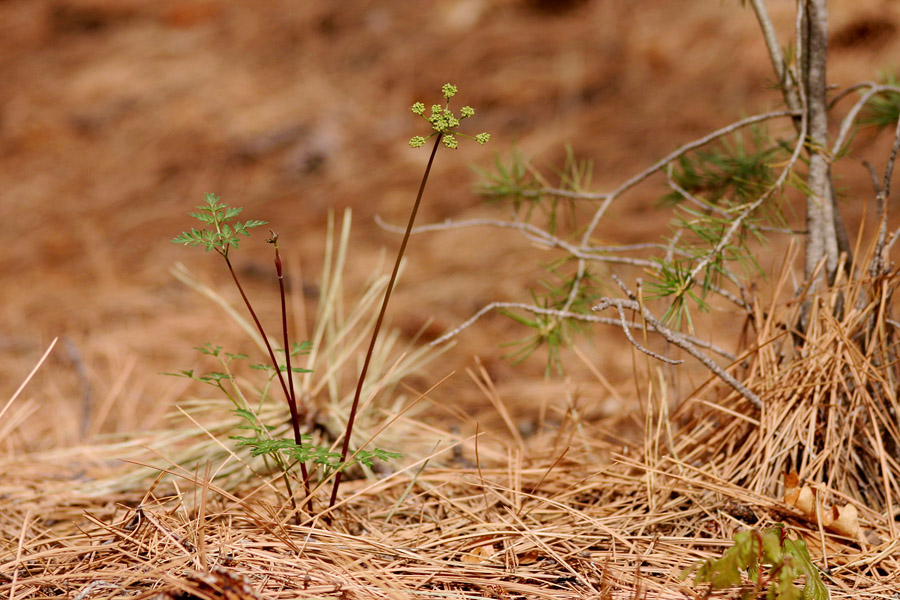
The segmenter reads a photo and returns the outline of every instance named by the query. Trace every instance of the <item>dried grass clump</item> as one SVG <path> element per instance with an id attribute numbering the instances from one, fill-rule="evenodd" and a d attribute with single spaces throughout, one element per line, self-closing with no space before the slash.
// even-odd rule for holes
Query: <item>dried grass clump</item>
<path id="1" fill-rule="evenodd" d="M 753 411 L 747 402 L 734 395 L 712 405 L 697 396 L 685 403 L 673 417 L 681 422 L 671 454 L 686 462 L 699 465 L 756 494 L 775 495 L 786 473 L 797 471 L 801 479 L 821 484 L 838 503 L 861 502 L 860 510 L 894 537 L 893 514 L 900 498 L 898 455 L 900 436 L 897 423 L 897 391 L 899 378 L 897 324 L 891 319 L 891 300 L 900 280 L 896 269 L 876 278 L 868 277 L 837 285 L 816 297 L 799 297 L 756 312 L 752 324 L 756 332 L 755 346 L 745 355 L 746 383 L 766 399 L 761 412 Z M 792 326 L 805 302 L 810 309 L 809 327 L 801 334 Z M 785 276 L 777 287 L 783 288 Z"/>

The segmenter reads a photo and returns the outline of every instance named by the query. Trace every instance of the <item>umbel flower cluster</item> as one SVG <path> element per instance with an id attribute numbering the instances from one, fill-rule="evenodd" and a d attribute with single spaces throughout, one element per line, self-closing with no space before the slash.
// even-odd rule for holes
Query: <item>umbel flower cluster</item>
<path id="1" fill-rule="evenodd" d="M 412 105 L 411 109 L 413 113 L 418 115 L 429 122 L 434 132 L 427 137 L 415 136 L 408 143 L 414 148 L 422 147 L 426 140 L 438 134 L 443 134 L 442 140 L 445 146 L 451 149 L 455 149 L 459 146 L 457 136 L 473 139 L 482 145 L 490 140 L 490 134 L 483 132 L 473 137 L 456 131 L 461 121 L 474 115 L 475 109 L 469 106 L 464 106 L 460 109 L 458 118 L 449 107 L 449 100 L 459 91 L 455 85 L 448 83 L 441 87 L 443 95 L 447 102 L 445 106 L 438 104 L 431 105 L 430 115 L 426 116 L 426 105 L 420 101 Z"/>

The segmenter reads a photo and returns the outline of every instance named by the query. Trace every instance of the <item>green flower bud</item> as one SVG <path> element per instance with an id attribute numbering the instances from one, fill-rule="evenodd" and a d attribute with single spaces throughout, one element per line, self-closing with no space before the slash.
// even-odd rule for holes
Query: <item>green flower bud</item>
<path id="1" fill-rule="evenodd" d="M 433 126 L 434 130 L 440 132 L 445 131 L 448 127 L 448 122 L 445 117 L 436 115 L 429 119 Z"/>
<path id="2" fill-rule="evenodd" d="M 444 109 L 440 117 L 440 120 L 443 125 L 442 130 L 455 128 L 460 123 L 455 118 L 452 111 L 448 109 Z"/>
<path id="3" fill-rule="evenodd" d="M 469 135 L 456 133 L 461 120 L 475 115 L 475 109 L 468 105 L 461 107 L 458 117 L 449 107 L 449 100 L 459 92 L 457 86 L 448 83 L 442 86 L 443 97 L 448 100 L 447 105 L 435 104 L 431 105 L 429 115 L 425 115 L 426 107 L 422 102 L 415 102 L 411 107 L 412 112 L 426 119 L 431 125 L 434 131 L 443 135 L 442 139 L 445 146 L 451 149 L 457 149 L 459 144 L 456 135 L 460 135 L 472 139 Z M 422 147 L 428 138 L 416 136 L 409 140 L 410 147 L 417 148 Z M 490 138 L 490 134 L 483 132 L 473 138 L 480 144 L 485 144 Z"/>

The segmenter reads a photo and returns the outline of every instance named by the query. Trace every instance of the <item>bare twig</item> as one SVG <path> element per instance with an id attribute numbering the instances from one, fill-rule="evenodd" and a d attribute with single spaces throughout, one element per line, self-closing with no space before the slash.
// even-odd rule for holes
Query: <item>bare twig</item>
<path id="1" fill-rule="evenodd" d="M 900 228 L 896 229 L 885 247 L 885 254 L 889 254 L 892 248 L 900 237 Z"/>
<path id="2" fill-rule="evenodd" d="M 762 408 L 762 402 L 760 398 L 700 350 L 683 335 L 668 328 L 652 315 L 648 309 L 636 300 L 604 298 L 592 310 L 599 311 L 609 307 L 626 308 L 639 312 L 652 329 L 661 335 L 669 342 L 684 350 L 699 361 L 709 370 L 743 396 L 758 408 Z"/>
<path id="3" fill-rule="evenodd" d="M 452 339 L 471 326 L 482 317 L 490 312 L 500 309 L 514 309 L 542 315 L 552 316 L 562 319 L 572 319 L 587 322 L 618 326 L 622 326 L 621 319 L 602 317 L 595 315 L 550 309 L 518 302 L 493 302 L 483 307 L 467 320 L 455 328 L 429 343 L 429 346 L 435 346 Z M 686 340 L 697 347 L 709 350 L 732 362 L 737 359 L 735 355 L 709 342 L 696 337 L 684 334 L 679 334 Z M 640 329 L 644 327 L 643 323 L 626 322 L 627 327 Z M 652 325 L 648 325 L 648 329 L 651 333 L 656 331 Z"/>
<path id="4" fill-rule="evenodd" d="M 890 197 L 890 192 L 891 182 L 895 161 L 899 150 L 900 152 L 900 119 L 898 119 L 894 139 L 888 161 L 886 165 L 881 191 L 885 198 L 885 203 Z M 886 205 L 884 210 L 887 210 Z"/>
<path id="5" fill-rule="evenodd" d="M 620 322 L 624 333 L 631 344 L 640 351 L 662 362 L 673 365 L 682 364 L 683 360 L 670 359 L 648 349 L 643 346 L 632 336 L 624 310 L 621 305 L 616 304 L 616 308 L 619 315 Z"/>
<path id="6" fill-rule="evenodd" d="M 611 203 L 625 192 L 649 177 L 654 173 L 676 159 L 693 150 L 744 127 L 757 123 L 786 116 L 798 116 L 797 111 L 783 110 L 748 117 L 730 124 L 694 141 L 680 147 L 667 155 L 625 182 L 612 192 L 608 194 L 603 203 L 597 210 L 584 235 L 582 241 L 583 245 L 587 243 Z"/>
<path id="7" fill-rule="evenodd" d="M 667 170 L 668 185 L 675 191 L 684 198 L 700 208 L 717 215 L 722 218 L 731 220 L 732 216 L 731 213 L 720 208 L 711 202 L 707 202 L 695 196 L 677 184 L 672 177 L 673 163 L 669 163 Z M 752 225 L 753 229 L 763 232 L 790 234 L 794 235 L 807 233 L 803 230 L 797 230 L 760 225 Z"/>
<path id="8" fill-rule="evenodd" d="M 844 89 L 833 97 L 830 101 L 828 105 L 829 110 L 833 109 L 840 101 L 855 91 L 865 88 L 878 86 L 877 82 L 869 81 L 862 82 L 859 82 Z"/>
<path id="9" fill-rule="evenodd" d="M 612 279 L 628 298 L 627 300 L 604 298 L 591 310 L 599 311 L 614 305 L 621 312 L 622 308 L 626 307 L 639 312 L 644 320 L 657 332 L 671 343 L 683 349 L 696 358 L 718 377 L 727 383 L 758 408 L 762 407 L 759 397 L 695 347 L 683 334 L 674 331 L 662 324 L 626 285 L 619 277 L 613 274 Z"/>
<path id="10" fill-rule="evenodd" d="M 882 189 L 875 168 L 870 161 L 866 159 L 862 159 L 861 162 L 868 172 L 873 186 L 873 189 L 877 197 L 881 193 Z"/>
<path id="11" fill-rule="evenodd" d="M 884 177 L 877 196 L 877 201 L 880 221 L 879 230 L 874 256 L 870 268 L 870 275 L 876 276 L 881 274 L 887 261 L 886 245 L 887 225 L 890 195 L 890 186 L 896 158 L 900 147 L 900 119 L 898 119 L 893 142 L 885 169 Z M 896 232 L 891 241 L 891 246 L 896 236 Z"/>
<path id="12" fill-rule="evenodd" d="M 496 219 L 475 219 L 461 220 L 445 219 L 443 222 L 414 227 L 411 234 L 416 234 L 484 226 L 518 230 L 537 243 L 562 247 L 558 242 L 559 238 L 536 226 L 520 221 L 507 221 Z M 622 252 L 638 250 L 667 249 L 667 245 L 656 243 L 639 243 L 608 246 L 586 246 L 581 251 L 586 254 L 606 252 Z M 396 233 L 403 233 L 405 228 L 385 222 L 380 216 L 376 215 L 375 222 L 384 229 Z M 579 251 L 573 246 L 568 245 L 575 252 Z"/>
<path id="13" fill-rule="evenodd" d="M 853 126 L 859 113 L 871 99 L 873 96 L 888 92 L 900 93 L 900 88 L 893 86 L 879 85 L 872 83 L 870 89 L 860 97 L 847 114 L 842 121 L 838 136 L 832 148 L 831 152 L 834 156 L 840 153 Z"/>
<path id="14" fill-rule="evenodd" d="M 598 253 L 620 249 L 616 247 L 591 247 L 580 249 L 556 236 L 551 234 L 546 231 L 528 223 L 486 219 L 473 219 L 462 221 L 455 221 L 447 220 L 439 224 L 432 224 L 415 228 L 411 233 L 422 233 L 428 231 L 437 231 L 466 228 L 478 226 L 488 226 L 500 228 L 518 230 L 530 240 L 535 243 L 550 248 L 558 248 L 564 250 L 576 258 L 598 262 L 605 262 L 650 268 L 655 267 L 655 263 L 649 260 L 627 257 L 608 256 Z M 399 228 L 388 224 L 376 216 L 376 222 L 385 229 L 397 232 Z M 636 245 L 624 249 L 635 249 Z"/>
<path id="15" fill-rule="evenodd" d="M 609 256 L 601 253 L 644 249 L 665 249 L 667 254 L 677 254 L 681 256 L 690 256 L 689 253 L 679 250 L 671 245 L 665 246 L 661 244 L 635 244 L 619 246 L 588 246 L 580 249 L 556 236 L 528 223 L 487 219 L 475 219 L 460 221 L 447 220 L 441 222 L 413 228 L 412 234 L 484 226 L 517 230 L 534 243 L 548 247 L 562 249 L 574 257 L 586 261 L 622 264 L 654 270 L 658 269 L 658 264 L 652 260 L 628 257 Z M 713 285 L 708 289 L 746 310 L 747 306 L 739 297 L 724 289 Z M 401 234 L 405 229 L 387 223 L 378 216 L 375 216 L 376 223 L 384 229 Z M 738 277 L 729 271 L 723 270 L 723 275 L 737 286 L 741 287 Z"/>
<path id="16" fill-rule="evenodd" d="M 774 26 L 769 16 L 764 0 L 749 0 L 755 13 L 763 35 L 769 55 L 787 106 L 794 111 L 800 111 L 802 104 L 798 92 L 796 82 L 790 77 L 790 73 L 786 66 L 776 34 Z"/>
<path id="17" fill-rule="evenodd" d="M 545 195 L 580 200 L 605 200 L 609 193 L 593 193 L 569 190 L 550 187 L 544 187 L 538 190 L 528 190 L 521 192 L 524 197 L 540 197 Z"/>

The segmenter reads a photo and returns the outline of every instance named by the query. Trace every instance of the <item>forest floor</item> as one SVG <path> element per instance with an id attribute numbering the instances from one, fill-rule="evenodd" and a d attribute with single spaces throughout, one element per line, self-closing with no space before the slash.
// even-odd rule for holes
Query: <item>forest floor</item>
<path id="1" fill-rule="evenodd" d="M 555 185 L 568 152 L 592 162 L 591 190 L 608 191 L 678 146 L 743 117 L 780 108 L 764 46 L 751 11 L 735 2 L 594 0 L 450 0 L 443 2 L 229 2 L 222 0 L 8 0 L 0 3 L 0 199 L 5 222 L 0 229 L 0 402 L 6 403 L 56 337 L 55 349 L 1 419 L 0 593 L 12 598 L 245 597 L 682 597 L 694 588 L 677 578 L 683 568 L 721 552 L 745 522 L 736 506 L 752 506 L 759 523 L 789 518 L 802 530 L 804 519 L 778 500 L 782 489 L 746 489 L 672 458 L 673 437 L 660 423 L 710 377 L 702 366 L 688 363 L 674 375 L 639 356 L 618 329 L 598 326 L 562 353 L 566 373 L 547 377 L 542 350 L 517 365 L 503 356 L 526 331 L 502 314 L 489 314 L 389 389 L 391 408 L 428 394 L 378 438 L 378 446 L 405 453 L 399 466 L 378 478 L 347 481 L 334 524 L 287 519 L 278 479 L 264 485 L 223 448 L 213 448 L 203 434 L 227 419 L 193 400 L 207 389 L 160 373 L 211 368 L 192 348 L 210 342 L 233 352 L 256 352 L 248 336 L 218 306 L 171 274 L 178 262 L 238 309 L 240 299 L 218 259 L 172 244 L 208 191 L 277 229 L 289 272 L 297 337 L 309 337 L 321 302 L 329 218 L 340 224 L 350 208 L 353 222 L 339 297 L 347 315 L 375 274 L 387 271 L 400 237 L 375 223 L 404 224 L 427 156 L 405 143 L 423 124 L 408 111 L 413 102 L 433 103 L 443 83 L 458 84 L 461 103 L 477 107 L 471 131 L 491 131 L 490 144 L 439 152 L 418 223 L 509 216 L 473 192 L 477 173 L 516 148 Z M 538 265 L 559 256 L 531 245 L 517 232 L 473 228 L 415 235 L 387 319 L 396 339 L 392 360 L 454 328 L 491 301 L 526 301 L 545 273 Z M 840 87 L 879 77 L 900 51 L 900 8 L 887 0 L 833 3 L 829 82 Z M 822 552 L 860 579 L 833 578 L 833 595 L 890 597 L 894 524 L 863 513 L 871 544 L 849 550 L 823 537 Z M 658 176 L 614 206 L 596 234 L 611 245 L 666 237 L 672 213 L 658 210 L 666 178 Z M 890 139 L 861 133 L 860 152 L 837 173 L 850 232 L 875 229 L 873 191 L 862 157 L 881 167 Z M 243 243 L 234 260 L 266 322 L 277 323 L 278 303 L 269 248 L 259 233 Z M 722 309 L 699 318 L 697 331 L 738 352 L 747 315 Z M 762 258 L 761 298 L 781 271 L 789 240 L 774 238 Z M 360 358 L 356 354 L 319 392 L 338 397 L 352 384 Z M 792 29 L 793 2 L 772 2 L 773 17 L 784 33 Z M 185 420 L 175 406 L 195 407 L 197 423 Z M 699 397 L 717 398 L 727 392 L 711 385 Z M 154 484 L 161 468 L 174 475 Z"/>

